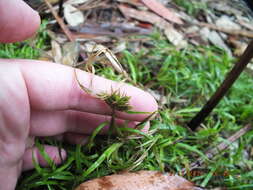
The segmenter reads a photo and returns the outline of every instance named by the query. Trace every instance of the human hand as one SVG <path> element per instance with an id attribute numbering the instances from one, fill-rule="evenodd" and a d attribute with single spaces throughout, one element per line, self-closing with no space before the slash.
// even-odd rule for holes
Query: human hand
<path id="1" fill-rule="evenodd" d="M 14 60 L 0 59 L 0 82 L 1 86 L 0 95 L 0 189 L 11 190 L 15 189 L 16 182 L 22 170 L 33 169 L 32 155 L 43 166 L 47 165 L 35 147 L 30 148 L 26 147 L 26 142 L 29 136 L 60 136 L 64 139 L 74 143 L 80 143 L 102 122 L 110 120 L 111 109 L 103 101 L 93 97 L 81 90 L 76 80 L 73 68 L 54 63 L 30 60 Z M 40 21 L 38 14 L 29 7 L 21 0 L 14 0 L 8 1 L 0 0 L 0 42 L 9 42 L 20 41 L 30 36 L 35 32 L 39 25 Z M 131 96 L 130 103 L 134 111 L 151 112 L 157 110 L 157 104 L 152 96 L 139 89 L 126 84 L 118 83 L 78 70 L 77 73 L 78 78 L 83 85 L 88 87 L 92 79 L 92 89 L 93 93 L 106 92 L 110 93 L 112 89 L 119 89 L 128 96 Z M 116 112 L 116 123 L 120 125 L 126 120 L 130 120 L 129 126 L 135 125 L 135 122 L 141 121 L 148 116 L 144 114 L 131 114 Z M 57 147 L 45 146 L 45 150 L 56 164 L 60 163 L 60 158 Z M 63 150 L 61 155 L 65 158 L 67 153 Z"/>

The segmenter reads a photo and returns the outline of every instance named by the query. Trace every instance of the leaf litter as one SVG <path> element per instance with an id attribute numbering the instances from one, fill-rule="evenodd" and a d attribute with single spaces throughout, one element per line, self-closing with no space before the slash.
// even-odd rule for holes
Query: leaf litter
<path id="1" fill-rule="evenodd" d="M 179 26 L 167 20 L 173 19 L 173 17 L 166 20 L 164 15 L 155 10 L 149 11 L 145 6 L 150 8 L 150 4 L 144 4 L 140 1 L 113 1 L 112 5 L 106 6 L 106 3 L 98 0 L 96 3 L 89 1 L 72 1 L 68 1 L 69 5 L 75 8 L 75 10 L 69 11 L 69 15 L 82 12 L 86 18 L 84 23 L 82 16 L 78 16 L 80 20 L 77 24 L 69 20 L 65 14 L 63 18 L 67 21 L 67 25 L 61 22 L 63 31 L 56 31 L 56 41 L 52 41 L 52 50 L 51 54 L 54 61 L 66 64 L 71 66 L 86 67 L 89 72 L 96 73 L 93 64 L 89 64 L 89 62 L 101 61 L 102 64 L 107 63 L 104 58 L 109 59 L 109 65 L 118 71 L 121 76 L 124 73 L 122 78 L 132 81 L 124 75 L 128 75 L 115 56 L 105 45 L 114 44 L 123 39 L 127 41 L 133 35 L 137 33 L 141 33 L 147 29 L 142 27 L 148 22 L 155 28 L 160 28 L 167 38 L 167 40 L 173 44 L 176 49 L 185 49 L 190 46 L 193 41 L 192 35 L 194 36 L 196 45 L 201 45 L 202 41 L 196 38 L 202 39 L 206 43 L 210 42 L 226 50 L 236 56 L 241 54 L 238 49 L 242 52 L 244 47 L 252 36 L 250 29 L 251 25 L 249 19 L 253 18 L 243 11 L 236 9 L 228 4 L 228 8 L 221 9 L 217 6 L 213 6 L 215 12 L 211 13 L 202 9 L 199 10 L 200 19 L 191 15 L 186 15 L 182 10 L 186 9 L 177 6 L 179 5 L 169 1 L 163 5 L 157 1 L 152 1 L 159 4 L 165 12 L 173 9 L 174 18 L 179 18 L 176 22 L 181 19 L 186 23 Z M 125 96 L 119 92 L 112 90 L 112 94 L 96 94 L 95 96 L 103 100 L 113 107 L 120 110 L 129 111 L 130 107 L 127 104 L 129 97 Z M 185 35 L 184 31 L 188 29 L 188 28 L 194 25 L 201 29 L 206 28 L 211 31 L 205 36 L 198 32 L 198 30 L 192 30 L 190 35 Z M 144 151 L 136 155 L 137 159 L 134 166 L 129 167 L 137 169 L 140 164 L 145 161 L 148 153 Z M 108 26 L 103 32 L 98 33 L 98 27 L 90 31 L 87 24 L 90 26 L 98 25 L 100 29 L 103 23 Z M 153 145 L 160 141 L 162 137 L 157 137 L 159 140 L 150 142 L 147 150 L 153 149 Z M 185 149 L 198 153 L 198 149 L 194 147 L 191 148 L 182 144 Z M 100 165 L 106 156 L 115 154 L 108 153 L 98 159 Z M 88 87 L 84 87 L 79 83 L 86 93 L 93 93 Z M 122 30 L 122 26 L 128 26 L 131 24 L 130 30 Z M 231 29 L 223 28 L 224 25 L 228 25 L 237 31 L 231 31 Z M 111 144 L 116 147 L 113 151 L 117 151 L 122 145 Z M 208 175 L 202 185 L 206 185 L 210 179 Z M 65 45 L 69 38 L 73 46 Z M 123 104 L 117 108 L 115 102 L 119 101 Z M 95 170 L 99 165 L 98 163 L 96 167 L 92 167 L 85 171 Z M 138 40 L 135 42 L 139 46 L 143 42 Z M 117 52 L 119 55 L 126 49 L 122 47 L 122 50 Z M 186 16 L 193 22 L 182 19 Z M 86 44 L 92 44 L 89 48 L 84 48 Z M 57 39 L 65 37 L 64 41 Z M 231 14 L 240 19 L 235 19 Z M 129 139 L 128 137 L 120 137 L 122 138 Z M 135 29 L 135 33 L 130 31 Z M 79 61 L 80 57 L 84 60 Z M 53 7 L 57 9 L 57 5 Z M 221 16 L 220 12 L 224 13 Z M 59 32 L 63 32 L 61 35 Z M 214 38 L 210 37 L 217 36 Z"/>

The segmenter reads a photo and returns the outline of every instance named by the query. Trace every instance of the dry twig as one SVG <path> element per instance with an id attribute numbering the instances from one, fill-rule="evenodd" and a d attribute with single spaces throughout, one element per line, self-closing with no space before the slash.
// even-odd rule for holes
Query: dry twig
<path id="1" fill-rule="evenodd" d="M 209 28 L 215 30 L 225 33 L 232 35 L 241 36 L 247 37 L 249 38 L 253 38 L 253 32 L 252 32 L 245 30 L 232 30 L 216 26 L 215 24 L 206 23 L 202 22 L 197 22 L 199 23 L 194 23 L 200 26 Z"/>
<path id="2" fill-rule="evenodd" d="M 50 4 L 48 0 L 44 0 L 44 1 L 52 13 L 58 23 L 62 29 L 63 31 L 71 42 L 75 41 L 75 39 L 65 24 L 62 19 L 62 17 L 61 19 L 53 8 L 51 4 Z"/>
<path id="3" fill-rule="evenodd" d="M 217 147 L 213 148 L 205 153 L 206 157 L 209 159 L 210 159 L 222 151 L 228 148 L 231 144 L 232 143 L 239 139 L 242 136 L 252 129 L 252 128 L 251 124 L 248 124 L 242 128 L 234 134 L 228 138 L 226 142 L 224 142 L 220 143 Z M 199 167 L 203 164 L 204 160 L 201 158 L 199 158 L 199 159 L 190 165 L 190 170 L 192 170 Z M 183 176 L 184 175 L 188 172 L 187 171 L 185 168 L 182 172 Z"/>

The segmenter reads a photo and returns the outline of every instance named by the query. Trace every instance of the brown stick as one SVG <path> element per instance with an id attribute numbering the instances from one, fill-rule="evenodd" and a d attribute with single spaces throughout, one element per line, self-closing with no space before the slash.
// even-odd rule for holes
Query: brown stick
<path id="1" fill-rule="evenodd" d="M 44 1 L 52 13 L 58 23 L 62 29 L 64 33 L 65 33 L 67 37 L 71 42 L 75 41 L 75 39 L 65 24 L 62 19 L 62 17 L 61 19 L 53 8 L 52 5 L 47 1 L 49 0 L 44 0 Z"/>
<path id="2" fill-rule="evenodd" d="M 228 142 L 232 143 L 234 142 L 250 130 L 252 129 L 252 128 L 251 124 L 248 124 L 242 128 L 234 134 L 227 139 Z M 224 150 L 230 146 L 230 144 L 223 142 L 221 143 L 216 147 L 212 149 L 205 154 L 208 158 L 210 158 L 217 154 L 221 151 Z"/>
<path id="3" fill-rule="evenodd" d="M 59 7 L 58 14 L 61 18 L 63 15 L 63 6 L 64 0 L 59 0 L 58 5 Z"/>
<path id="4" fill-rule="evenodd" d="M 250 38 L 253 38 L 253 32 L 252 32 L 245 30 L 232 30 L 216 26 L 216 25 L 208 23 L 200 22 L 196 22 L 198 23 L 193 23 L 198 25 L 200 26 L 209 28 L 215 30 L 225 33 L 238 36 L 242 36 Z"/>
<path id="5" fill-rule="evenodd" d="M 252 40 L 243 54 L 239 59 L 239 60 L 228 74 L 223 82 L 214 94 L 204 106 L 200 112 L 188 123 L 188 126 L 193 130 L 195 130 L 204 120 L 210 113 L 213 109 L 219 102 L 230 88 L 236 80 L 253 57 L 253 40 Z"/>
<path id="6" fill-rule="evenodd" d="M 234 134 L 227 139 L 228 142 L 224 142 L 220 143 L 217 147 L 213 148 L 205 153 L 206 157 L 209 159 L 213 157 L 219 153 L 220 152 L 226 149 L 230 146 L 230 144 L 234 142 L 242 136 L 252 129 L 252 128 L 251 124 L 248 124 L 242 128 Z M 201 166 L 203 164 L 204 160 L 201 158 L 199 158 L 199 159 L 190 165 L 190 170 L 192 170 L 196 168 Z M 182 172 L 183 176 L 184 175 L 186 174 L 186 170 L 184 169 Z"/>

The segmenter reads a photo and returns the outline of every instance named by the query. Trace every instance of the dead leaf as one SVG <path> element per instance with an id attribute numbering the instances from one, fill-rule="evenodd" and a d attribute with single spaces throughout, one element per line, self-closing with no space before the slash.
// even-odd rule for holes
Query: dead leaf
<path id="1" fill-rule="evenodd" d="M 184 29 L 185 31 L 185 33 L 190 34 L 195 33 L 193 34 L 197 34 L 199 32 L 200 28 L 199 27 L 195 25 L 191 25 L 191 26 Z"/>
<path id="2" fill-rule="evenodd" d="M 201 188 L 195 187 L 194 184 L 179 176 L 167 173 L 163 173 L 156 171 L 146 171 L 142 171 L 134 172 L 125 172 L 120 174 L 116 174 L 95 179 L 83 183 L 75 190 L 82 190 L 80 189 L 91 190 L 99 189 L 104 190 L 117 190 L 121 189 L 128 190 L 162 190 L 166 189 L 175 190 L 201 190 Z"/>
<path id="3" fill-rule="evenodd" d="M 127 7 L 123 5 L 120 5 L 118 6 L 120 10 L 125 16 L 126 17 L 131 17 L 131 18 L 146 22 L 154 24 L 157 27 L 163 30 L 166 36 L 171 43 L 179 48 L 183 48 L 187 45 L 187 41 L 184 40 L 184 36 L 173 27 L 172 25 L 162 18 L 153 13 L 146 11 L 139 11 L 135 9 Z"/>
<path id="4" fill-rule="evenodd" d="M 113 68 L 118 72 L 124 74 L 126 74 L 126 72 L 121 65 L 117 58 L 111 50 L 110 50 L 106 47 L 100 44 L 97 44 L 93 42 L 88 42 L 90 43 L 85 43 L 83 47 L 83 50 L 93 55 L 89 56 L 95 58 L 91 61 L 98 59 L 100 59 L 100 63 L 107 64 Z M 101 61 L 104 59 L 101 59 L 104 55 L 109 61 L 110 62 L 105 62 Z"/>
<path id="5" fill-rule="evenodd" d="M 169 23 L 167 22 L 160 17 L 155 14 L 145 11 L 139 11 L 135 9 L 131 8 L 128 7 L 123 5 L 120 5 L 118 6 L 120 10 L 124 15 L 126 18 L 128 17 L 142 21 L 154 24 L 158 26 L 158 27 L 162 25 L 166 25 L 168 23 L 168 25 L 172 25 Z"/>
<path id="6" fill-rule="evenodd" d="M 68 41 L 67 37 L 63 34 L 56 33 L 50 30 L 47 30 L 47 33 L 51 39 L 56 41 L 57 43 L 62 44 Z"/>
<path id="7" fill-rule="evenodd" d="M 184 36 L 176 30 L 171 26 L 172 27 L 166 27 L 164 30 L 164 32 L 169 41 L 173 44 L 179 48 L 183 48 L 187 46 L 187 42 L 188 41 L 184 40 Z"/>
<path id="8" fill-rule="evenodd" d="M 253 31 L 253 25 L 251 21 L 250 23 L 250 20 L 248 18 L 244 17 L 238 15 L 237 18 L 237 22 L 242 26 L 252 31 Z"/>
<path id="9" fill-rule="evenodd" d="M 65 4 L 67 5 L 64 5 L 64 17 L 69 25 L 73 27 L 77 26 L 83 23 L 85 19 L 84 20 L 84 16 L 83 13 L 73 6 L 69 4 Z"/>
<path id="10" fill-rule="evenodd" d="M 50 61 L 50 62 L 54 61 L 52 54 L 52 52 L 50 49 L 49 51 L 45 51 L 47 52 L 42 53 L 38 59 L 38 60 L 45 61 Z"/>
<path id="11" fill-rule="evenodd" d="M 91 53 L 95 51 L 100 51 L 98 50 L 104 48 L 105 47 L 99 44 L 96 44 L 96 43 L 92 41 L 90 42 L 85 43 L 82 47 L 83 50 L 88 53 Z"/>
<path id="12" fill-rule="evenodd" d="M 213 30 L 217 30 L 217 31 L 232 35 L 238 36 L 242 36 L 250 38 L 253 38 L 253 32 L 246 30 L 241 29 L 239 30 L 231 30 L 226 28 L 226 26 L 220 27 L 219 27 L 214 24 L 201 22 L 196 22 L 198 23 L 193 23 L 199 26 L 205 27 L 209 28 Z"/>
<path id="13" fill-rule="evenodd" d="M 132 23 L 127 22 L 125 23 L 110 23 L 108 22 L 106 23 L 99 24 L 95 23 L 87 23 L 85 24 L 81 27 L 71 27 L 71 30 L 79 33 L 90 34 L 96 36 L 107 36 L 118 37 L 135 34 L 150 34 L 151 32 L 151 30 L 143 28 L 136 26 Z"/>
<path id="14" fill-rule="evenodd" d="M 162 4 L 159 2 L 155 0 L 141 0 L 147 7 L 157 14 L 161 16 L 167 20 L 172 22 L 175 23 L 179 24 L 183 24 L 183 21 L 177 16 L 173 10 L 166 7 Z"/>
<path id="15" fill-rule="evenodd" d="M 73 67 L 76 66 L 76 62 L 77 62 L 80 50 L 79 43 L 75 42 L 68 42 L 64 44 L 62 48 L 63 52 L 63 56 L 61 62 L 63 64 L 68 65 Z"/>
<path id="16" fill-rule="evenodd" d="M 218 1 L 218 3 L 215 1 L 210 1 L 209 6 L 209 7 L 225 13 L 229 15 L 231 14 L 236 15 L 242 15 L 242 11 L 239 9 L 238 8 L 236 9 L 230 6 L 232 5 L 229 5 L 229 2 L 232 3 L 234 2 L 230 1 L 232 2 L 228 1 Z"/>
<path id="17" fill-rule="evenodd" d="M 125 3 L 135 6 L 139 8 L 143 6 L 144 6 L 141 2 L 141 0 L 117 0 L 117 2 Z"/>
<path id="18" fill-rule="evenodd" d="M 62 54 L 60 44 L 54 40 L 51 40 L 51 49 L 52 47 L 51 52 L 52 56 L 54 60 L 54 62 L 59 63 L 61 63 L 62 59 Z"/>
<path id="19" fill-rule="evenodd" d="M 123 41 L 119 42 L 119 44 L 115 47 L 113 48 L 113 52 L 114 54 L 124 51 L 127 47 L 126 42 L 124 41 Z"/>
<path id="20" fill-rule="evenodd" d="M 112 41 L 111 38 L 112 37 L 106 36 L 99 36 L 90 34 L 80 33 L 73 33 L 73 36 L 76 37 L 74 38 L 80 42 L 89 41 L 91 40 L 96 42 L 97 43 L 107 43 Z"/>
<path id="21" fill-rule="evenodd" d="M 240 26 L 231 20 L 231 18 L 226 15 L 221 16 L 219 19 L 216 20 L 215 24 L 219 27 L 226 27 L 226 29 L 231 30 L 240 30 L 241 28 Z"/>
<path id="22" fill-rule="evenodd" d="M 64 3 L 66 6 L 66 4 L 75 5 L 83 4 L 87 2 L 88 1 L 90 0 L 69 0 Z"/>
<path id="23" fill-rule="evenodd" d="M 53 7 L 48 1 L 49 0 L 44 0 L 45 4 L 46 4 L 50 11 L 53 15 L 58 23 L 62 29 L 63 31 L 66 35 L 70 41 L 74 41 L 75 40 L 72 35 L 70 31 L 66 25 L 65 24 L 62 18 L 60 17 L 59 16 Z"/>
<path id="24" fill-rule="evenodd" d="M 208 28 L 204 27 L 206 28 L 202 28 L 200 31 L 201 36 L 204 40 L 208 40 L 209 41 L 213 44 L 219 47 L 224 49 L 231 57 L 232 53 L 231 51 L 219 35 L 216 31 L 210 31 Z"/>
<path id="25" fill-rule="evenodd" d="M 179 17 L 186 21 L 188 23 L 196 23 L 199 21 L 197 19 L 192 16 L 189 15 L 182 11 L 180 11 L 176 13 L 178 14 L 176 15 L 179 15 Z"/>

